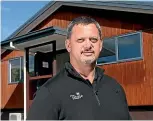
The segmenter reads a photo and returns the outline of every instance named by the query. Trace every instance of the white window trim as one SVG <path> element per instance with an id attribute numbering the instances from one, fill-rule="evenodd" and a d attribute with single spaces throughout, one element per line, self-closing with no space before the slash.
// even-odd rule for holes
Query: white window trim
<path id="1" fill-rule="evenodd" d="M 20 80 L 22 78 L 21 74 L 22 76 L 22 56 L 18 57 L 14 57 L 16 58 L 9 59 L 9 68 L 8 66 L 9 74 L 8 72 L 9 78 L 8 83 L 10 84 L 14 84 L 19 83 L 21 82 L 11 82 L 11 61 L 13 60 L 20 59 Z"/>

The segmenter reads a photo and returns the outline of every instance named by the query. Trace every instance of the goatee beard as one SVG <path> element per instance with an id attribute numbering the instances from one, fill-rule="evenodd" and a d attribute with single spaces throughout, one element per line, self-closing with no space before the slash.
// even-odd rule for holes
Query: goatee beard
<path id="1" fill-rule="evenodd" d="M 87 64 L 92 64 L 93 62 L 93 60 L 85 60 L 84 63 Z"/>
<path id="2" fill-rule="evenodd" d="M 84 59 L 81 61 L 85 64 L 91 64 L 95 63 L 95 58 L 91 58 L 93 59 Z"/>

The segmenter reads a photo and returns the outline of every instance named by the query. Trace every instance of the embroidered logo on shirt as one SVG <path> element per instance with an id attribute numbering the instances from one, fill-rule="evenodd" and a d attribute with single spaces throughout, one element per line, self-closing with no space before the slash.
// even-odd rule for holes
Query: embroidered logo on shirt
<path id="1" fill-rule="evenodd" d="M 70 97 L 74 100 L 80 99 L 84 96 L 82 95 L 78 92 L 76 92 L 76 95 L 70 95 Z"/>

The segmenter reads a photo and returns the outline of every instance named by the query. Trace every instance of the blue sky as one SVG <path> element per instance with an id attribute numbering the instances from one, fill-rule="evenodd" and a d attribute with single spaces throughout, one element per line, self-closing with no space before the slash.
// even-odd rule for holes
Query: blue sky
<path id="1" fill-rule="evenodd" d="M 1 4 L 1 27 L 2 25 L 1 32 L 1 41 L 2 41 L 8 37 L 10 35 L 23 24 L 36 13 L 50 1 L 2 1 Z"/>

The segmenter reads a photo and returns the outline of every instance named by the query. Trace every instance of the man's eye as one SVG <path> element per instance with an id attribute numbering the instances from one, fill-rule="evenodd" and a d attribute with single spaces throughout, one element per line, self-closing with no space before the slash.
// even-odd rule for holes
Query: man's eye
<path id="1" fill-rule="evenodd" d="M 96 38 L 90 38 L 90 41 L 94 43 L 95 43 L 99 40 Z"/>
<path id="2" fill-rule="evenodd" d="M 81 38 L 82 39 L 78 39 L 77 42 L 81 43 L 82 42 L 85 40 Z"/>

